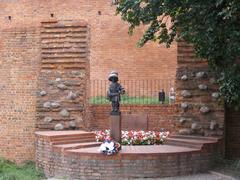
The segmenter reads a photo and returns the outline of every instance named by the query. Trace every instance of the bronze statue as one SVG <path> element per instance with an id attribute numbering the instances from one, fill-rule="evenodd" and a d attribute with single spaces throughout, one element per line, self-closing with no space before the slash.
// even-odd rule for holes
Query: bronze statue
<path id="1" fill-rule="evenodd" d="M 118 83 L 118 73 L 116 71 L 112 71 L 109 76 L 108 78 L 109 82 L 110 80 L 111 82 L 109 86 L 109 89 L 107 93 L 107 97 L 110 102 L 111 100 L 112 106 L 112 110 L 111 114 L 118 114 L 120 113 L 119 108 L 120 108 L 121 94 L 124 94 L 125 92 L 124 88 Z"/>

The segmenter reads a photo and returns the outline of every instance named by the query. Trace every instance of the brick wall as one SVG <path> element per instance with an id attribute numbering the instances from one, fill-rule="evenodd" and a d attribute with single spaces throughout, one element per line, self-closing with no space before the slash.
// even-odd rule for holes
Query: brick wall
<path id="1" fill-rule="evenodd" d="M 178 128 L 176 125 L 176 118 L 178 113 L 178 109 L 176 105 L 122 105 L 121 107 L 121 111 L 122 115 L 128 115 L 135 114 L 139 116 L 143 114 L 147 116 L 147 129 L 150 130 L 155 130 L 159 131 L 162 127 L 163 128 L 172 132 L 176 131 Z M 97 129 L 102 130 L 111 128 L 110 127 L 109 118 L 111 109 L 111 105 L 91 105 L 89 109 L 90 111 L 90 120 L 88 126 L 91 129 Z M 126 128 L 128 127 L 124 127 L 122 128 Z"/>
<path id="2" fill-rule="evenodd" d="M 0 29 L 0 35 L 1 33 L 0 42 L 0 93 L 1 91 L 0 101 L 0 156 L 17 162 L 21 162 L 25 160 L 33 159 L 34 155 L 34 130 L 35 126 L 36 104 L 37 79 L 39 71 L 39 59 L 40 59 L 38 51 L 39 38 L 38 31 L 33 27 L 21 28 Z"/>
<path id="3" fill-rule="evenodd" d="M 236 158 L 240 159 L 240 121 L 240 111 L 238 110 L 234 110 L 234 108 L 227 108 L 226 113 L 226 122 L 225 120 L 226 126 L 226 132 L 225 136 L 226 140 L 226 157 L 231 158 Z"/>
<path id="4" fill-rule="evenodd" d="M 89 179 L 117 179 L 140 178 L 154 178 L 174 176 L 187 175 L 199 172 L 205 172 L 209 169 L 210 165 L 209 158 L 207 154 L 194 153 L 188 153 L 159 155 L 150 154 L 144 155 L 131 155 L 131 154 L 123 156 L 119 155 L 109 156 L 107 157 L 101 156 L 101 158 L 96 158 L 96 156 L 91 155 L 87 156 L 77 155 L 66 156 L 62 158 L 59 153 L 54 154 L 53 159 L 54 159 L 53 168 L 50 173 L 50 177 L 56 175 L 69 178 L 78 179 L 84 178 Z M 195 163 L 189 163 L 190 161 Z M 78 176 L 81 175 L 81 178 Z"/>

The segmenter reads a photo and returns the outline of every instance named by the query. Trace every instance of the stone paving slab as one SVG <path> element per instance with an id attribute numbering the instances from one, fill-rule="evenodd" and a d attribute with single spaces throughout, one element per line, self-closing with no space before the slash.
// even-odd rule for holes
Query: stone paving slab
<path id="1" fill-rule="evenodd" d="M 240 180 L 240 176 L 239 178 L 235 178 L 230 176 L 224 175 L 220 173 L 211 171 L 209 173 L 205 173 L 192 175 L 186 176 L 171 177 L 161 178 L 130 178 L 127 180 Z M 59 178 L 50 178 L 46 180 L 67 180 L 69 179 Z M 120 180 L 124 180 L 126 179 L 122 179 Z M 79 179 L 81 179 L 80 177 Z"/>
<path id="2" fill-rule="evenodd" d="M 205 173 L 192 175 L 186 176 L 171 177 L 161 178 L 152 178 L 140 179 L 136 179 L 139 180 L 240 180 L 240 176 L 239 178 L 236 178 L 224 175 L 220 173 L 214 172 L 208 172 L 210 173 Z"/>

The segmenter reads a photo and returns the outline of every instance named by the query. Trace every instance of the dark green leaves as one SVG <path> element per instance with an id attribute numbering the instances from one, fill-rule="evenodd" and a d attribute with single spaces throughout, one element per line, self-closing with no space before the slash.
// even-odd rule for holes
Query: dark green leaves
<path id="1" fill-rule="evenodd" d="M 134 28 L 142 24 L 149 26 L 138 43 L 139 48 L 140 47 L 150 40 L 159 42 L 160 43 L 165 43 L 168 48 L 174 39 L 183 39 L 189 43 L 193 44 L 197 54 L 199 57 L 207 59 L 212 70 L 220 77 L 220 74 L 224 74 L 224 78 L 219 80 L 220 90 L 226 101 L 231 104 L 240 105 L 240 100 L 239 65 L 237 65 L 236 60 L 240 58 L 240 0 L 235 0 L 182 0 L 121 0 L 117 7 L 117 13 L 121 15 L 123 20 L 128 22 L 130 26 L 129 31 L 131 34 L 134 30 Z"/>

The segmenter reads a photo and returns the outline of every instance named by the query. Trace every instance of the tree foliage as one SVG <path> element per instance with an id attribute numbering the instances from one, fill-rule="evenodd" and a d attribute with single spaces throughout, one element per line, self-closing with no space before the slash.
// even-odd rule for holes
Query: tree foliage
<path id="1" fill-rule="evenodd" d="M 121 15 L 123 20 L 129 22 L 129 34 L 133 33 L 135 27 L 140 26 L 141 24 L 149 26 L 137 44 L 140 47 L 149 41 L 156 41 L 160 43 L 165 43 L 168 48 L 174 40 L 182 39 L 192 44 L 196 52 L 197 56 L 208 60 L 209 66 L 216 75 L 220 87 L 219 89 L 225 100 L 229 104 L 240 106 L 240 32 L 240 0 L 120 0 L 117 5 L 117 13 Z"/>

